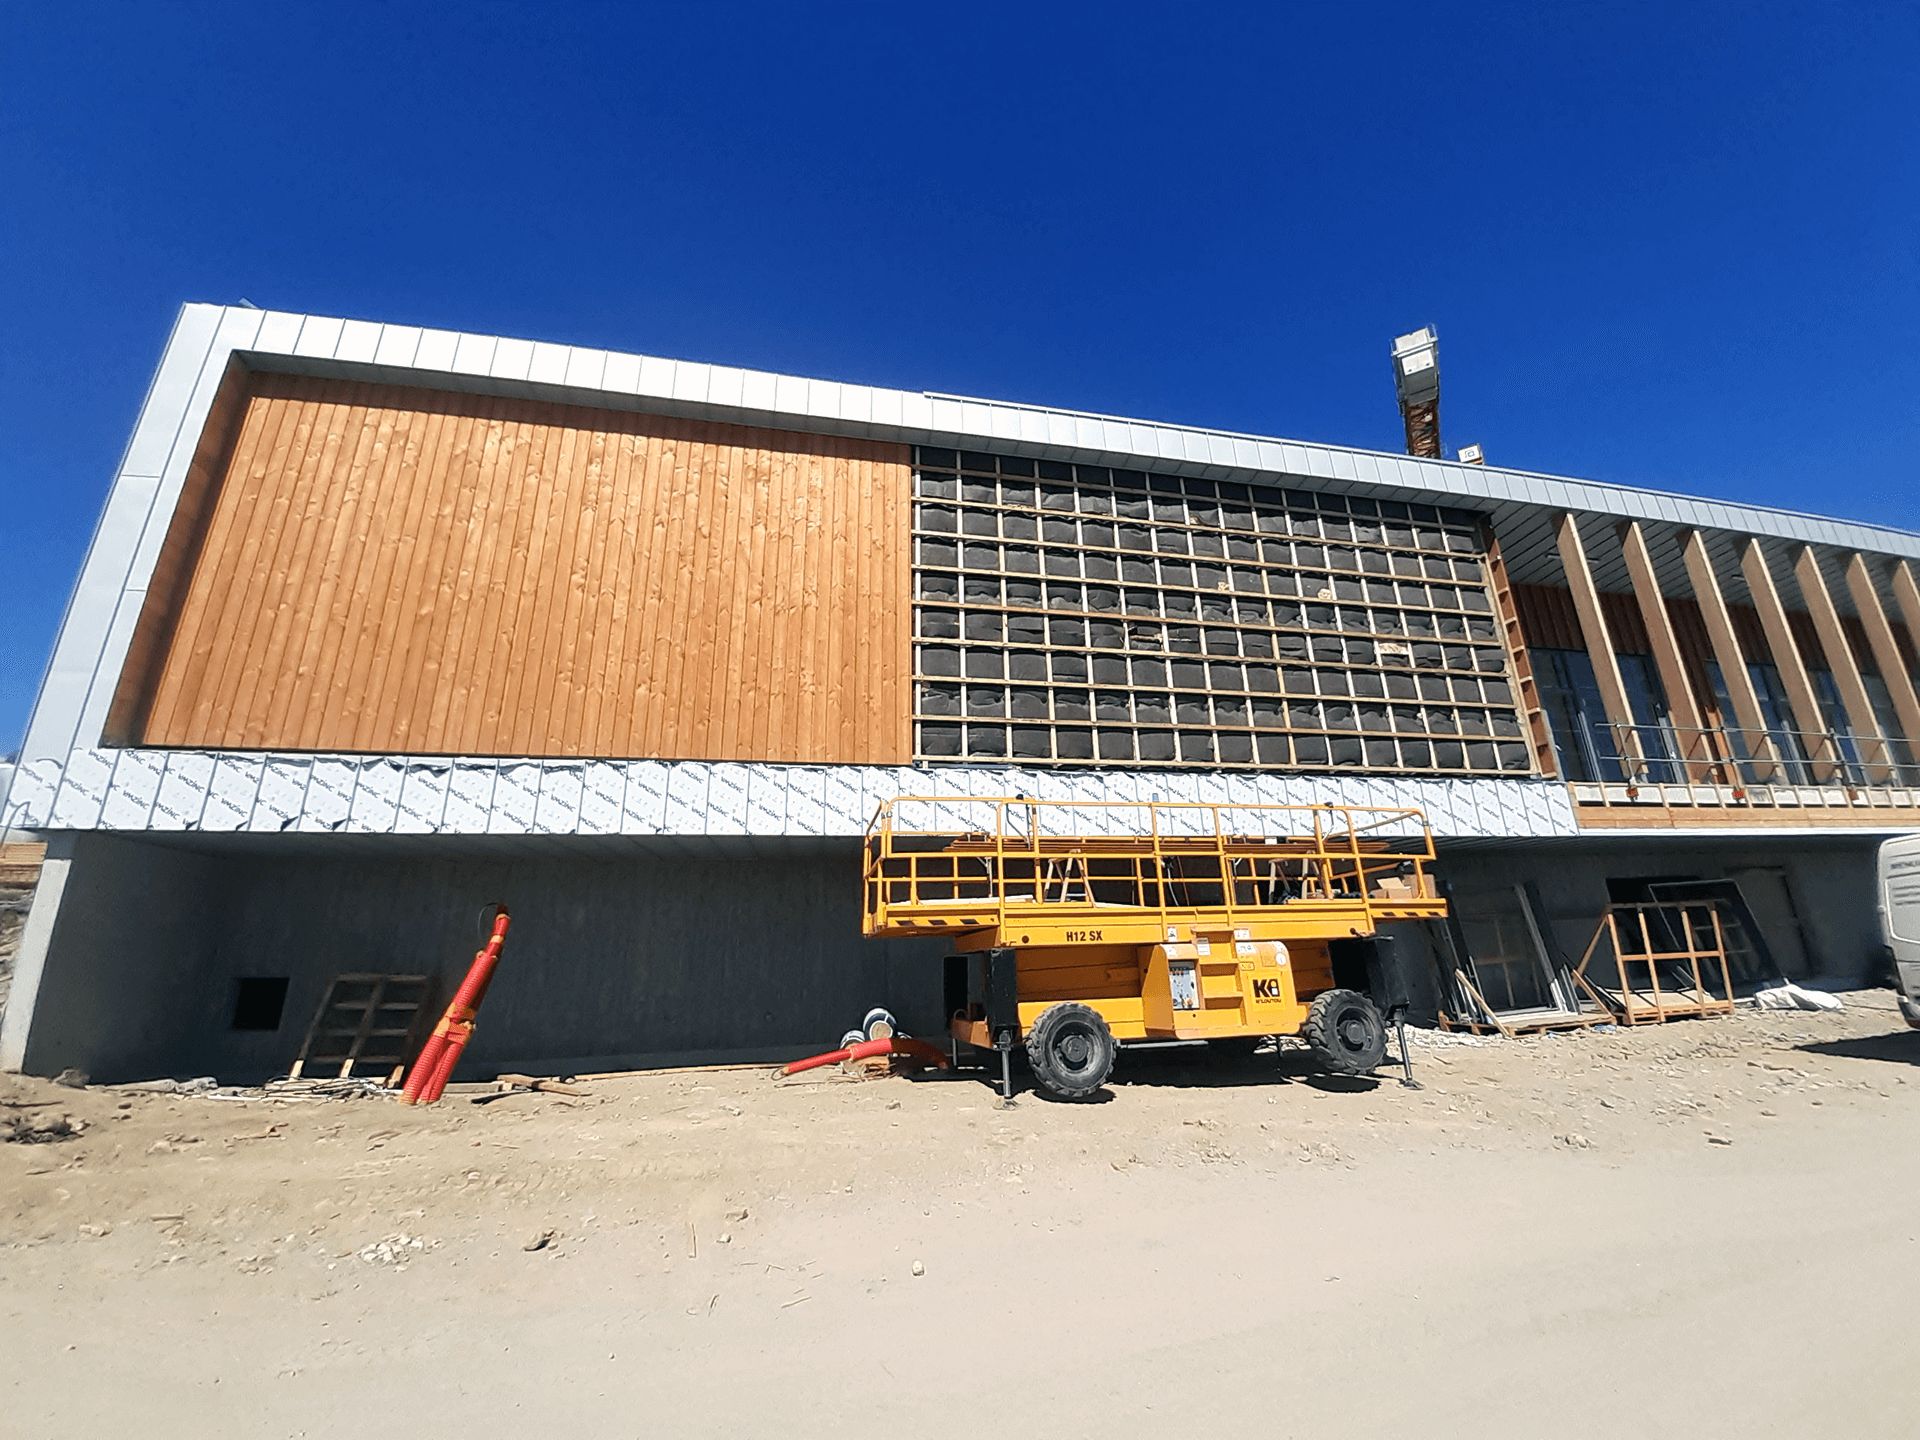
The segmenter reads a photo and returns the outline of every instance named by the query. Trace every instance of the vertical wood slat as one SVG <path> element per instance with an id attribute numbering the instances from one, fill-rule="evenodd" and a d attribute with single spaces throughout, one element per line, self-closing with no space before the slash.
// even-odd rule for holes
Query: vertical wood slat
<path id="1" fill-rule="evenodd" d="M 1813 743 L 1808 749 L 1818 748 L 1818 738 L 1826 732 L 1825 720 L 1785 608 L 1780 599 L 1769 564 L 1757 540 L 1749 539 L 1742 550 L 1741 565 L 1775 667 L 1783 681 L 1797 726 Z M 1838 768 L 1831 760 L 1810 754 L 1816 779 L 1824 781 L 1832 777 Z"/>
<path id="2" fill-rule="evenodd" d="M 1910 746 L 1920 746 L 1920 699 L 1908 674 L 1896 639 L 1863 556 L 1856 552 L 1849 557 L 1845 573 L 1848 587 L 1883 681 L 1887 688 L 1905 739 Z"/>
<path id="3" fill-rule="evenodd" d="M 907 446 L 279 374 L 249 375 L 229 417 L 230 438 L 199 503 L 182 506 L 167 537 L 173 554 L 199 536 L 200 550 L 170 594 L 158 587 L 148 600 L 149 663 L 129 666 L 116 699 L 127 741 L 155 745 L 373 752 L 614 756 L 898 764 L 909 761 Z"/>
<path id="4" fill-rule="evenodd" d="M 1643 532 L 1637 522 L 1628 521 L 1618 529 L 1633 591 L 1665 692 L 1668 712 L 1682 733 L 1681 753 L 1690 760 L 1703 763 L 1714 759 L 1699 748 L 1704 738 L 1699 707 L 1694 697 Z M 1687 773 L 1692 780 L 1706 780 L 1711 766 L 1705 763 L 1690 764 Z"/>
<path id="5" fill-rule="evenodd" d="M 1552 649 L 1575 650 L 1583 648 L 1584 641 L 1570 591 L 1557 587 L 1516 583 L 1511 586 L 1514 610 L 1527 646 L 1532 649 Z"/>
<path id="6" fill-rule="evenodd" d="M 1776 767 L 1760 755 L 1768 728 L 1711 560 L 1699 531 L 1689 530 L 1681 538 L 1683 559 L 1705 627 L 1739 726 L 1745 733 L 1748 752 L 1754 757 L 1757 777 L 1764 781 L 1772 778 Z"/>
<path id="7" fill-rule="evenodd" d="M 405 740 L 409 749 L 447 749 L 443 739 L 447 708 L 452 698 L 452 678 L 468 672 L 447 664 L 447 650 L 465 624 L 482 624 L 489 594 L 472 594 L 476 553 L 498 536 L 501 528 L 498 513 L 509 476 L 498 460 L 509 426 L 495 406 L 482 402 L 466 413 L 442 442 L 448 453 L 442 475 L 443 533 L 430 548 L 417 602 L 405 612 L 406 650 L 393 720 L 384 732 Z"/>
<path id="8" fill-rule="evenodd" d="M 274 412 L 258 399 L 250 403 L 247 425 L 259 433 L 250 446 L 243 438 L 241 449 L 249 461 L 243 468 L 229 467 L 209 533 L 221 537 L 215 553 L 225 556 L 227 588 L 217 589 L 196 609 L 187 606 L 184 594 L 169 669 L 180 674 L 178 682 L 156 694 L 150 713 L 161 728 L 198 721 L 197 697 L 212 690 L 238 690 L 251 682 L 245 667 L 246 638 L 271 619 L 261 604 L 260 590 L 293 499 L 265 478 L 270 474 L 299 471 L 311 439 L 318 404 L 312 394 L 302 394 L 281 410 L 274 426 Z M 210 615 L 239 617 L 219 632 Z M 176 526 L 188 512 L 177 511 Z"/>
<path id="9" fill-rule="evenodd" d="M 262 694 L 262 674 L 269 673 L 264 694 L 270 697 L 278 676 L 278 658 L 290 626 L 288 587 L 298 587 L 311 544 L 301 545 L 314 490 L 331 471 L 326 461 L 328 438 L 336 426 L 336 404 L 316 383 L 306 387 L 305 404 L 286 472 L 262 476 L 260 483 L 272 498 L 260 522 L 259 561 L 239 577 L 258 598 L 241 607 L 230 602 L 216 610 L 209 601 L 210 645 L 226 649 L 225 668 L 229 677 L 238 666 L 238 677 L 198 686 L 193 692 L 192 719 L 196 732 L 210 725 L 216 701 L 243 718 L 253 714 L 256 699 Z M 244 626 L 247 640 L 237 644 Z"/>
<path id="10" fill-rule="evenodd" d="M 1795 560 L 1795 573 L 1811 618 L 1827 654 L 1828 664 L 1846 709 L 1852 733 L 1870 752 L 1861 756 L 1869 779 L 1881 784 L 1893 774 L 1874 708 L 1819 565 L 1818 557 L 1811 546 L 1803 546 Z"/>
<path id="11" fill-rule="evenodd" d="M 1561 514 L 1557 524 L 1557 542 L 1588 653 L 1607 714 L 1624 742 L 1617 747 L 1622 756 L 1632 761 L 1641 754 L 1638 732 L 1620 673 L 1614 647 L 1607 630 L 1582 541 L 1573 514 Z"/>
<path id="12" fill-rule="evenodd" d="M 1714 654 L 1698 604 L 1690 595 L 1666 595 L 1663 604 L 1679 650 L 1682 664 L 1706 723 L 1712 725 L 1721 708 L 1707 667 Z"/>

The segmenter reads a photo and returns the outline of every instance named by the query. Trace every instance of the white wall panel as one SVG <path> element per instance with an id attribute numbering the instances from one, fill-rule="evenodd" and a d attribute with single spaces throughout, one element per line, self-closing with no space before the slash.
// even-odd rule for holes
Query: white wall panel
<path id="1" fill-rule="evenodd" d="M 398 817 L 400 796 L 406 775 L 407 761 L 396 757 L 360 763 L 347 829 L 354 833 L 385 834 L 394 831 Z"/>
<path id="2" fill-rule="evenodd" d="M 504 762 L 499 763 L 487 832 L 497 834 L 526 834 L 533 829 L 537 810 L 541 779 L 541 767 L 537 761 Z"/>
<path id="3" fill-rule="evenodd" d="M 103 829 L 145 830 L 151 826 L 154 806 L 165 771 L 165 755 L 150 752 L 124 751 L 118 755 L 113 772 L 112 784 L 104 803 L 98 824 Z"/>
<path id="4" fill-rule="evenodd" d="M 622 803 L 622 832 L 629 834 L 658 834 L 664 829 L 667 794 L 668 763 L 656 761 L 638 761 L 627 764 L 627 781 Z"/>
<path id="5" fill-rule="evenodd" d="M 218 756 L 208 781 L 206 800 L 200 816 L 200 829 L 219 832 L 242 832 L 250 827 L 265 767 L 264 756 L 225 754 Z"/>
<path id="6" fill-rule="evenodd" d="M 408 764 L 400 793 L 394 827 L 396 833 L 423 834 L 438 833 L 444 820 L 452 768 L 450 761 L 415 760 Z"/>
<path id="7" fill-rule="evenodd" d="M 587 764 L 583 772 L 581 801 L 579 813 L 579 832 L 585 834 L 604 835 L 619 834 L 622 828 L 622 807 L 626 785 L 626 767 L 618 762 L 595 761 Z"/>
<path id="8" fill-rule="evenodd" d="M 249 828 L 261 832 L 278 832 L 296 829 L 304 812 L 313 763 L 304 757 L 269 757 L 266 763 Z"/>
<path id="9" fill-rule="evenodd" d="M 578 832 L 584 787 L 584 762 L 549 761 L 543 763 L 538 805 L 533 829 L 539 834 L 570 834 Z"/>
<path id="10" fill-rule="evenodd" d="M 76 753 L 65 784 L 76 799 L 56 811 L 60 772 L 45 761 L 22 769 L 13 797 L 16 826 L 45 829 L 56 812 L 68 828 L 120 830 L 207 828 L 385 833 L 503 834 L 859 835 L 881 802 L 903 795 L 952 796 L 978 805 L 1018 796 L 1067 805 L 1110 803 L 1223 806 L 1326 804 L 1427 810 L 1437 833 L 1485 837 L 1577 834 L 1567 792 L 1556 782 L 1259 775 L 1217 772 L 1060 772 L 997 767 L 819 767 L 697 762 L 455 759 L 274 755 L 195 751 L 91 750 Z"/>
<path id="11" fill-rule="evenodd" d="M 190 830 L 198 827 L 215 765 L 215 756 L 202 752 L 175 751 L 169 755 L 154 806 L 150 827 L 155 830 Z"/>
<path id="12" fill-rule="evenodd" d="M 448 779 L 446 804 L 443 811 L 442 828 L 449 833 L 478 834 L 487 832 L 497 778 L 497 763 L 491 760 L 455 760 Z"/>

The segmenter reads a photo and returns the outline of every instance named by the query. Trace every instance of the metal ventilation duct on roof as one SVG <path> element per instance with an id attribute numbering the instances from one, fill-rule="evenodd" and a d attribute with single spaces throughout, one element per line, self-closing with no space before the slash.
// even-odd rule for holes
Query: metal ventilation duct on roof
<path id="1" fill-rule="evenodd" d="M 1405 427 L 1407 454 L 1419 457 L 1440 459 L 1439 416 L 1439 374 L 1436 330 L 1428 327 L 1394 339 L 1392 350 L 1397 396 Z"/>

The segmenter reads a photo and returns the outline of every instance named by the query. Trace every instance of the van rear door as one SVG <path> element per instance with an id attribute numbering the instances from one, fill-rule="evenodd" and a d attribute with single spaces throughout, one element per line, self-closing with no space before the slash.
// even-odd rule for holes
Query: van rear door
<path id="1" fill-rule="evenodd" d="M 1883 935 L 1892 951 L 1900 981 L 1902 1013 L 1911 1027 L 1920 1028 L 1920 834 L 1886 840 L 1880 847 L 1878 865 L 1878 893 Z"/>

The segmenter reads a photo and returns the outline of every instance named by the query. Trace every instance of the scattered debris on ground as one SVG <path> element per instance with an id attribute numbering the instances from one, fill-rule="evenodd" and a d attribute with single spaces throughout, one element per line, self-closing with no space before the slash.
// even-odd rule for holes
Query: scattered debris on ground
<path id="1" fill-rule="evenodd" d="M 1857 1229 L 1857 1210 L 1831 1197 L 1885 1193 L 1897 1157 L 1920 1152 L 1920 1034 L 1905 1029 L 1887 992 L 1849 992 L 1843 1012 L 1742 1010 L 1725 1018 L 1510 1038 L 1411 1032 L 1420 1091 L 1379 1076 L 1329 1077 L 1292 1043 L 1233 1058 L 1190 1045 L 1126 1051 L 1101 1104 L 999 1103 L 996 1067 L 935 1070 L 878 1084 L 767 1083 L 768 1066 L 613 1074 L 502 1104 L 405 1107 L 367 1080 L 70 1087 L 0 1075 L 0 1209 L 0 1321 L 25 1342 L 23 1365 L 62 1396 L 147 1392 L 134 1373 L 162 1352 L 187 1387 L 158 1397 L 182 1416 L 142 1432 L 187 1435 L 205 1393 L 262 1406 L 281 1368 L 325 1364 L 338 1380 L 376 1385 L 375 1357 L 406 1354 L 424 1314 L 452 1346 L 497 1342 L 519 1361 L 540 1322 L 554 1334 L 603 1333 L 620 1356 L 668 1353 L 674 1325 L 698 1324 L 753 1353 L 784 1354 L 776 1326 L 805 1324 L 900 1366 L 899 1337 L 926 1322 L 923 1310 L 885 1308 L 911 1286 L 914 1307 L 991 1308 L 988 1286 L 1043 1265 L 1103 1305 L 1166 1259 L 1168 1216 L 1180 1216 L 1179 1284 L 1153 1290 L 1150 1304 L 1238 1305 L 1292 1292 L 1274 1254 L 1243 1244 L 1246 1215 L 1281 1213 L 1347 1246 L 1312 1290 L 1365 1296 L 1376 1313 L 1428 1317 L 1456 1293 L 1495 1310 L 1537 1297 L 1538 1269 L 1502 1269 L 1506 1234 L 1605 1190 L 1606 1202 L 1567 1233 L 1538 1231 L 1514 1253 L 1537 1255 L 1601 1232 L 1658 1271 L 1659 1294 L 1724 1294 L 1723 1251 L 1605 1224 L 1683 1205 L 1709 1229 L 1783 1222 L 1844 1260 L 1851 1232 L 1821 1231 L 1812 1204 Z M 1602 1317 L 1653 1302 L 1636 1291 L 1573 1310 Z M 1581 1284 L 1632 1283 L 1637 1268 L 1592 1264 Z M 1873 1267 L 1904 1256 L 1875 1231 Z M 454 1100 L 509 1093 L 468 1083 L 449 1088 Z M 170 1330 L 195 1339 L 155 1350 L 152 1335 Z M 1417 1264 L 1390 1238 L 1419 1232 Z M 511 1297 L 510 1312 L 473 1305 L 480 1296 Z M 277 1404 L 313 1404 L 289 1388 Z"/>

